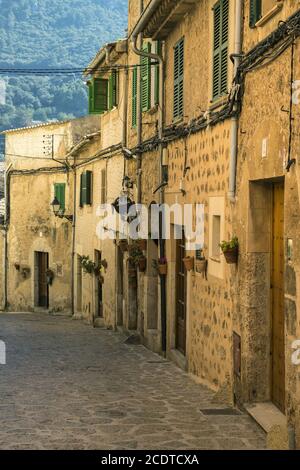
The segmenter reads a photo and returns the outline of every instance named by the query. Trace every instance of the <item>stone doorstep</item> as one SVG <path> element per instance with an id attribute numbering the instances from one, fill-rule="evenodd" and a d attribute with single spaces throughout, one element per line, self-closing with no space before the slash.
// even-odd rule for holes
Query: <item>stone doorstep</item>
<path id="1" fill-rule="evenodd" d="M 249 404 L 245 404 L 244 406 L 249 415 L 259 424 L 266 433 L 270 432 L 274 426 L 287 427 L 287 421 L 286 417 L 273 403 L 269 402 L 260 402 L 262 403 Z"/>
<path id="2" fill-rule="evenodd" d="M 182 370 L 187 371 L 187 359 L 179 350 L 175 349 L 171 349 L 167 354 L 167 359 L 169 359 L 177 365 L 177 367 L 181 368 Z"/>
<path id="3" fill-rule="evenodd" d="M 244 406 L 249 415 L 256 421 L 267 434 L 267 448 L 274 450 L 288 450 L 293 448 L 290 441 L 286 416 L 271 402 L 261 402 L 263 403 L 249 404 L 245 404 Z"/>

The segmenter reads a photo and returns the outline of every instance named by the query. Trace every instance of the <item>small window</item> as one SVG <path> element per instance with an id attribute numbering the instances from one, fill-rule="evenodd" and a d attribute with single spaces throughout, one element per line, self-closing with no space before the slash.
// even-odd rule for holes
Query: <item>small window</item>
<path id="1" fill-rule="evenodd" d="M 132 72 L 132 127 L 135 128 L 137 124 L 137 67 L 134 67 L 133 71 Z"/>
<path id="2" fill-rule="evenodd" d="M 173 102 L 174 100 L 173 107 L 173 117 L 175 121 L 183 117 L 184 103 L 184 40 L 183 38 L 174 46 L 174 91 Z"/>
<path id="3" fill-rule="evenodd" d="M 65 209 L 65 183 L 55 183 L 54 186 L 54 194 L 60 204 L 60 209 L 64 211 Z"/>
<path id="4" fill-rule="evenodd" d="M 100 203 L 103 204 L 107 203 L 106 202 L 106 169 L 102 169 L 101 172 L 101 199 Z"/>
<path id="5" fill-rule="evenodd" d="M 228 51 L 229 29 L 229 0 L 219 0 L 215 5 L 213 9 L 214 21 L 213 46 L 213 90 L 212 94 L 214 100 L 224 95 L 228 92 Z"/>
<path id="6" fill-rule="evenodd" d="M 257 22 L 261 19 L 262 15 L 262 0 L 250 0 L 250 27 L 253 28 L 254 28 Z"/>
<path id="7" fill-rule="evenodd" d="M 82 173 L 80 177 L 80 207 L 82 207 L 85 205 L 91 205 L 92 203 L 92 173 L 91 171 L 87 171 L 83 173 Z"/>
<path id="8" fill-rule="evenodd" d="M 109 80 L 109 110 L 113 109 L 113 107 L 116 107 L 118 103 L 118 72 L 115 70 L 113 70 L 110 75 Z"/>
<path id="9" fill-rule="evenodd" d="M 220 256 L 220 245 L 219 247 L 221 240 L 221 217 L 218 215 L 213 215 L 212 222 L 212 247 L 211 251 L 212 257 L 217 258 L 221 257 Z"/>
<path id="10" fill-rule="evenodd" d="M 89 89 L 89 114 L 101 114 L 108 110 L 108 80 L 100 78 L 94 78 L 88 83 Z"/>
<path id="11" fill-rule="evenodd" d="M 151 86 L 151 59 L 147 57 L 142 56 L 141 59 L 141 104 L 143 112 L 148 111 L 150 108 Z M 143 51 L 149 53 L 151 52 L 151 43 L 147 43 L 143 45 Z"/>

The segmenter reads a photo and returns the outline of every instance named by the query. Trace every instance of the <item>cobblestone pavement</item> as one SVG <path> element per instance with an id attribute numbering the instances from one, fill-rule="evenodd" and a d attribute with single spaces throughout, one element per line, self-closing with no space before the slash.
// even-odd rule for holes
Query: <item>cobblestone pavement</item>
<path id="1" fill-rule="evenodd" d="M 196 384 L 190 377 L 171 363 L 152 353 L 142 346 L 124 344 L 124 337 L 118 333 L 91 327 L 67 317 L 55 317 L 44 314 L 1 314 L 0 319 L 0 339 L 7 343 L 7 366 L 0 366 L 0 449 L 139 449 L 242 449 L 265 448 L 265 435 L 247 415 L 228 416 L 204 415 L 199 409 L 218 408 L 212 401 L 212 392 L 201 385 Z"/>

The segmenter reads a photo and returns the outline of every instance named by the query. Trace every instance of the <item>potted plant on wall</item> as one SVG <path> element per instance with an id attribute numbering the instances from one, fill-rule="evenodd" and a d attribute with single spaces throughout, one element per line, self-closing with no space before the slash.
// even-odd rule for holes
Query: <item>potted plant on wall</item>
<path id="1" fill-rule="evenodd" d="M 95 272 L 96 264 L 88 257 L 90 256 L 82 256 L 81 261 L 81 265 L 85 273 L 89 274 L 93 274 Z"/>
<path id="2" fill-rule="evenodd" d="M 167 262 L 167 258 L 166 257 L 162 257 L 158 259 L 157 268 L 160 275 L 163 276 L 167 275 L 168 266 Z"/>
<path id="3" fill-rule="evenodd" d="M 227 263 L 229 264 L 233 264 L 237 263 L 238 258 L 239 246 L 238 238 L 237 237 L 233 237 L 230 241 L 223 241 L 220 243 L 220 247 L 225 257 Z"/>
<path id="4" fill-rule="evenodd" d="M 129 247 L 129 259 L 130 263 L 134 266 L 137 266 L 142 273 L 146 270 L 146 258 L 143 254 L 143 252 L 140 247 L 139 241 L 134 241 Z"/>
<path id="5" fill-rule="evenodd" d="M 54 273 L 51 269 L 47 269 L 46 272 L 47 284 L 51 286 L 53 282 L 54 277 L 55 277 Z"/>
<path id="6" fill-rule="evenodd" d="M 194 257 L 189 256 L 185 256 L 187 257 L 183 258 L 183 262 L 185 267 L 187 271 L 192 271 L 194 268 Z"/>

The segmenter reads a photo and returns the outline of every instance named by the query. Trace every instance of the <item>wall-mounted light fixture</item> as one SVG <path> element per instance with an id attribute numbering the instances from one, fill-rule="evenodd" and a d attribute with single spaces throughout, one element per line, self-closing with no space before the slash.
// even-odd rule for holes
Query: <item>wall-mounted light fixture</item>
<path id="1" fill-rule="evenodd" d="M 51 204 L 55 217 L 64 218 L 70 222 L 73 222 L 73 215 L 66 215 L 65 213 L 65 209 L 61 207 L 61 205 L 57 197 L 55 197 Z"/>

